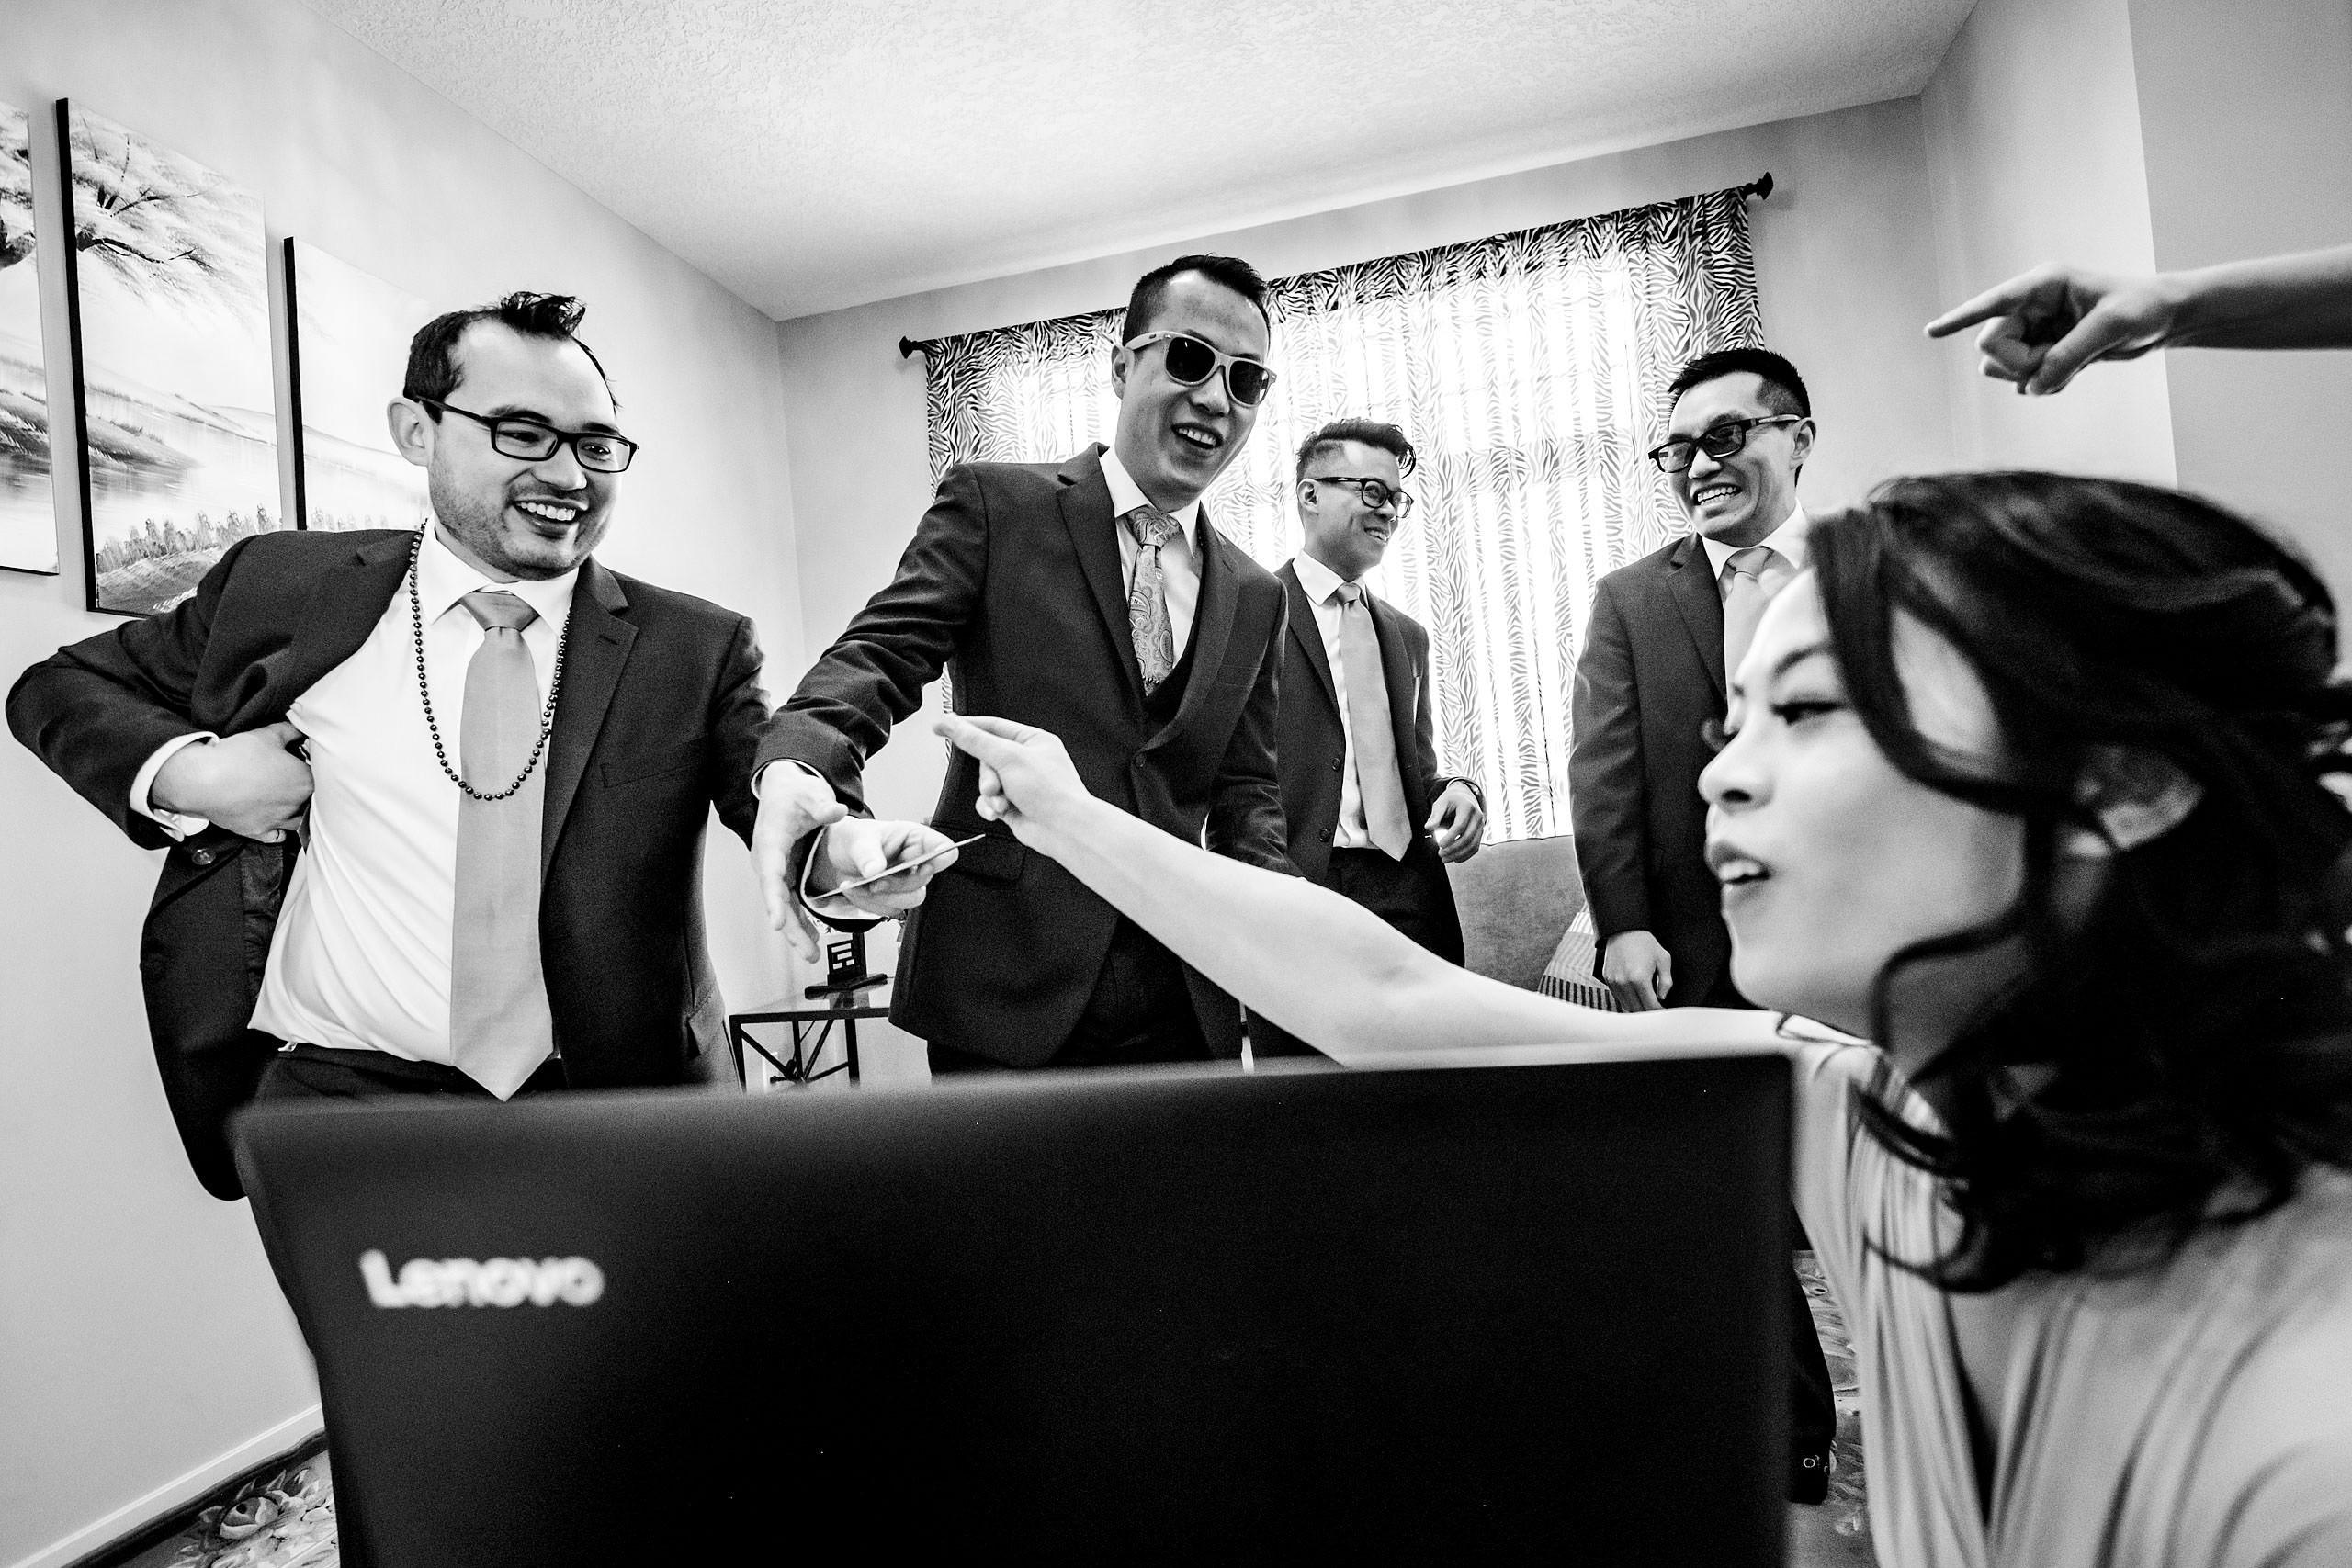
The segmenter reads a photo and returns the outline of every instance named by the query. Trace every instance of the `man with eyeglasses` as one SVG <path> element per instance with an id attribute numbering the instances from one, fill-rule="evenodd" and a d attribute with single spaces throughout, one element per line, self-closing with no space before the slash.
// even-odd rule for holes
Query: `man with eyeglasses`
<path id="1" fill-rule="evenodd" d="M 389 424 L 398 451 L 427 470 L 433 516 L 422 530 L 264 534 L 231 547 L 183 605 L 64 649 L 21 678 L 7 705 L 13 731 L 141 846 L 167 850 L 141 958 L 152 1031 L 167 1095 L 198 1179 L 219 1197 L 239 1195 L 222 1123 L 247 1099 L 435 1095 L 503 1100 L 544 1090 L 710 1081 L 726 1060 L 722 1009 L 702 939 L 698 868 L 709 810 L 748 839 L 755 818 L 753 765 L 766 713 L 751 624 L 718 606 L 614 573 L 595 561 L 637 446 L 623 434 L 600 364 L 574 334 L 584 307 L 566 297 L 515 293 L 493 306 L 444 314 L 418 332 Z M 878 841 L 848 845 L 852 864 L 877 867 L 929 832 L 872 829 Z"/>
<path id="2" fill-rule="evenodd" d="M 1295 495 L 1304 547 L 1277 572 L 1290 599 L 1277 757 L 1292 860 L 1301 873 L 1362 905 L 1451 964 L 1464 962 L 1464 935 L 1445 864 L 1469 860 L 1480 848 L 1485 820 L 1482 792 L 1473 779 L 1441 774 L 1435 745 L 1427 630 L 1363 585 L 1417 505 L 1403 482 L 1418 462 L 1414 448 L 1398 426 L 1363 418 L 1329 422 L 1301 443 L 1295 468 Z M 1258 1056 L 1306 1054 L 1308 1046 L 1252 1013 L 1249 1032 Z"/>
<path id="3" fill-rule="evenodd" d="M 1669 382 L 1667 439 L 1649 452 L 1695 531 L 1601 579 L 1595 591 L 1574 686 L 1569 805 L 1579 870 L 1601 948 L 1598 972 L 1624 1010 L 1692 1005 L 1747 1007 L 1729 975 L 1730 937 L 1720 912 L 1720 889 L 1704 859 L 1705 810 L 1697 779 L 1713 754 L 1706 738 L 1726 715 L 1725 670 L 1737 668 L 1769 596 L 1804 567 L 1805 519 L 1796 485 L 1815 437 L 1809 396 L 1797 369 L 1783 356 L 1757 347 L 1702 354 Z M 1836 1415 L 1826 1362 L 1794 1275 L 1788 1285 L 1792 1337 L 1792 1500 L 1818 1503 L 1825 1497 Z"/>
<path id="4" fill-rule="evenodd" d="M 1216 530 L 1200 498 L 1249 439 L 1272 380 L 1265 284 L 1243 261 L 1191 254 L 1137 281 L 1109 368 L 1120 405 L 1113 440 L 1060 463 L 961 465 L 945 474 L 894 576 L 810 670 L 777 719 L 763 784 L 771 805 L 797 797 L 795 814 L 763 818 L 755 853 L 780 924 L 804 898 L 826 919 L 848 923 L 824 892 L 837 881 L 824 857 L 803 877 L 797 857 L 810 832 L 863 805 L 863 767 L 945 668 L 956 711 L 1035 724 L 1060 736 L 1091 791 L 1176 835 L 1257 866 L 1289 870 L 1272 750 L 1284 603 L 1282 586 Z M 937 880 L 904 931 L 891 1019 L 927 1042 L 933 1073 L 1233 1058 L 1241 1047 L 1239 1007 L 1057 864 L 977 814 L 978 764 L 952 751 L 933 822 L 957 840 L 981 834 Z"/>

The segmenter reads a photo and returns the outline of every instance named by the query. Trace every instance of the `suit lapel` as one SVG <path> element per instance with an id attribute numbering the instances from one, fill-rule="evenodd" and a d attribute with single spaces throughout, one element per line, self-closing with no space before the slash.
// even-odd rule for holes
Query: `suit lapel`
<path id="1" fill-rule="evenodd" d="M 1125 576 L 1114 530 L 1117 524 L 1096 445 L 1071 460 L 1057 476 L 1065 487 L 1058 497 L 1061 515 L 1114 648 L 1118 650 L 1132 704 L 1140 708 L 1142 698 L 1141 676 L 1129 627 Z"/>
<path id="2" fill-rule="evenodd" d="M 413 535 L 404 533 L 355 547 L 348 558 L 321 575 L 311 591 L 292 639 L 282 654 L 260 660 L 266 675 L 226 723 L 226 729 L 238 731 L 282 717 L 289 705 L 319 680 L 353 655 L 379 623 L 390 602 L 405 577 L 413 545 Z"/>
<path id="3" fill-rule="evenodd" d="M 1297 644 L 1311 669 L 1316 672 L 1323 693 L 1335 714 L 1339 711 L 1336 685 L 1313 603 L 1297 576 L 1295 564 L 1287 562 L 1276 573 L 1284 585 L 1289 601 L 1288 634 Z"/>
<path id="4" fill-rule="evenodd" d="M 1721 700 L 1725 695 L 1725 673 L 1724 664 L 1724 618 L 1720 593 L 1708 565 L 1708 557 L 1697 534 L 1689 535 L 1668 564 L 1668 584 L 1701 660 Z"/>
<path id="5" fill-rule="evenodd" d="M 567 632 L 560 687 L 549 740 L 542 841 L 542 876 L 546 874 L 639 629 L 619 615 L 628 608 L 627 597 L 615 576 L 592 558 L 582 564 L 575 589 Z"/>
<path id="6" fill-rule="evenodd" d="M 1204 504 L 1199 512 L 1195 529 L 1200 583 L 1190 639 L 1194 662 L 1176 715 L 1147 744 L 1145 750 L 1155 748 L 1180 733 L 1204 702 L 1217 677 L 1230 636 L 1238 604 L 1237 570 L 1227 552 L 1234 548 L 1214 527 Z"/>

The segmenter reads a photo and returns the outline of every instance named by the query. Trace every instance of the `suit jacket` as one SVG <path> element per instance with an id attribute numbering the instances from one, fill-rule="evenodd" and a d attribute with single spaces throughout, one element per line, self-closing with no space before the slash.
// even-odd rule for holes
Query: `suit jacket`
<path id="1" fill-rule="evenodd" d="M 1726 714 L 1721 594 L 1699 536 L 1692 534 L 1603 578 L 1597 587 L 1574 686 L 1570 810 L 1577 858 L 1597 931 L 1602 940 L 1629 930 L 1651 931 L 1672 959 L 1669 1005 L 1738 1002 L 1729 978 L 1730 937 L 1720 912 L 1720 889 L 1703 861 L 1705 807 L 1698 792 L 1698 777 L 1713 754 L 1703 737 L 1705 724 Z"/>
<path id="2" fill-rule="evenodd" d="M 182 606 L 65 648 L 20 677 L 6 704 L 11 730 L 139 845 L 168 851 L 142 936 L 141 965 L 153 1040 L 168 1100 L 198 1179 L 219 1197 L 241 1192 L 222 1129 L 229 1113 L 250 1098 L 275 1043 L 247 1027 L 296 845 L 264 845 L 215 828 L 179 843 L 130 807 L 129 789 L 144 761 L 165 740 L 198 730 L 237 734 L 280 720 L 294 700 L 364 643 L 404 580 L 413 536 L 406 531 L 266 534 L 232 546 Z M 646 1086 L 708 1079 L 724 1058 L 724 1009 L 704 944 L 698 872 L 709 808 L 747 839 L 756 812 L 751 768 L 766 713 L 752 626 L 740 615 L 608 571 L 592 559 L 579 572 L 548 755 L 539 932 L 556 1042 L 572 1087 Z"/>
<path id="3" fill-rule="evenodd" d="M 1111 502 L 1097 445 L 1060 466 L 987 463 L 961 466 L 947 473 L 890 582 L 854 619 L 779 713 L 760 761 L 796 760 L 817 770 L 846 806 L 863 810 L 862 767 L 944 667 L 951 671 L 954 709 L 1039 726 L 1059 736 L 1090 791 L 1180 838 L 1268 870 L 1290 870 L 1272 752 L 1284 601 L 1279 583 L 1200 516 L 1200 592 L 1189 643 L 1193 665 L 1175 716 L 1161 726 L 1147 716 Z M 935 880 L 905 928 L 891 1019 L 910 1032 L 1016 1066 L 1042 1065 L 1069 1035 L 1099 976 L 1117 913 L 1068 872 L 977 815 L 978 764 L 952 750 L 933 825 L 957 839 L 986 832 Z M 1239 1054 L 1238 1009 L 1230 998 L 1188 969 L 1187 979 L 1208 1044 L 1222 1055 Z"/>
<path id="4" fill-rule="evenodd" d="M 1276 752 L 1283 810 L 1289 826 L 1291 859 L 1304 876 L 1328 885 L 1332 838 L 1340 817 L 1346 739 L 1333 676 L 1313 604 L 1292 565 L 1286 562 L 1276 573 L 1288 596 L 1288 626 Z M 1442 862 L 1421 829 L 1447 780 L 1438 771 L 1429 678 L 1429 637 L 1424 626 L 1368 592 L 1364 597 L 1379 645 L 1390 709 L 1393 739 L 1408 820 L 1415 832 L 1403 865 L 1417 874 L 1434 926 L 1452 934 L 1440 954 L 1459 964 L 1464 956 L 1458 915 Z"/>

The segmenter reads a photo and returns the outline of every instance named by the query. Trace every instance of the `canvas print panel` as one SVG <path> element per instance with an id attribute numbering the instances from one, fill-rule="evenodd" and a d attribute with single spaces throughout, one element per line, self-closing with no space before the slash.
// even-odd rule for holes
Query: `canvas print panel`
<path id="1" fill-rule="evenodd" d="M 259 199 L 205 166 L 89 111 L 60 103 L 74 254 L 69 276 L 78 324 L 78 389 L 82 401 L 91 608 L 131 615 L 159 614 L 185 600 L 211 564 L 235 540 L 281 526 L 262 214 Z"/>
<path id="2" fill-rule="evenodd" d="M 28 117 L 24 110 L 0 102 L 0 569 L 54 574 L 59 569 L 53 496 L 47 381 L 41 343 L 34 224 Z"/>
<path id="3" fill-rule="evenodd" d="M 410 340 L 435 314 L 424 302 L 298 238 L 287 240 L 286 268 L 290 291 L 300 525 L 313 530 L 421 526 L 429 504 L 425 471 L 400 457 L 390 438 L 385 407 L 401 392 Z"/>

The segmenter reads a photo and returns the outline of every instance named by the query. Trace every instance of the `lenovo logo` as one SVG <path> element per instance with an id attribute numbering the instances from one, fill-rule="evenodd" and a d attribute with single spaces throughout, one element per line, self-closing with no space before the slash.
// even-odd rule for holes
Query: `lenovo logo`
<path id="1" fill-rule="evenodd" d="M 538 1259 L 497 1258 L 479 1262 L 470 1258 L 413 1258 L 402 1266 L 395 1279 L 381 1250 L 371 1249 L 362 1254 L 358 1265 L 373 1304 L 380 1308 L 464 1306 L 550 1305 L 559 1301 L 582 1307 L 598 1301 L 605 1286 L 602 1271 L 593 1261 L 578 1256 Z"/>

